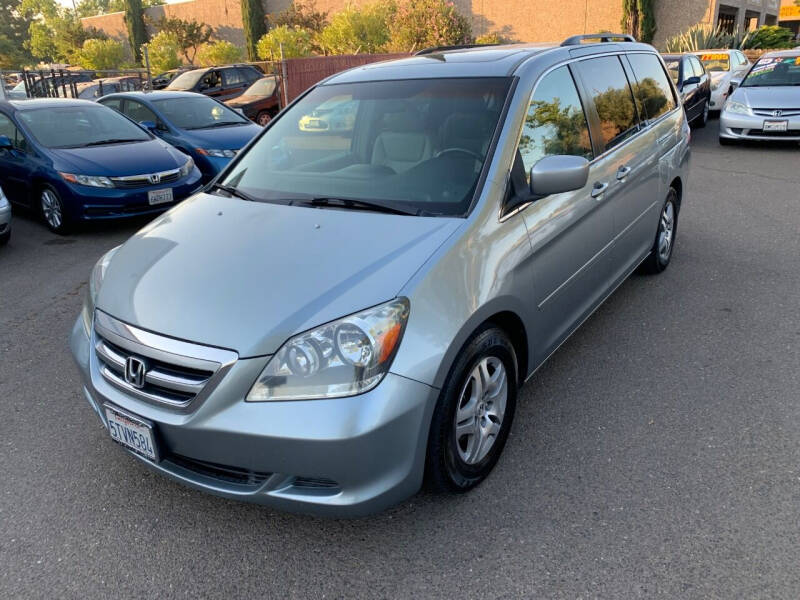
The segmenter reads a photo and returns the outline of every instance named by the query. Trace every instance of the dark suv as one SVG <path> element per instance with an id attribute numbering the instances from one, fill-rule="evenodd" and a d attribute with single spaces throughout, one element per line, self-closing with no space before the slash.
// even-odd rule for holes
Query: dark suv
<path id="1" fill-rule="evenodd" d="M 214 97 L 219 100 L 226 100 L 238 97 L 254 82 L 264 76 L 263 72 L 251 65 L 241 64 L 192 70 L 175 77 L 165 89 L 176 91 L 191 91 Z"/>

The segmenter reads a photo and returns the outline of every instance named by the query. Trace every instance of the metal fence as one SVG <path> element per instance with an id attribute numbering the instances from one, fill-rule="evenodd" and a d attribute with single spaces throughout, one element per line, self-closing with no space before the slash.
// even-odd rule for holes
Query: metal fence
<path id="1" fill-rule="evenodd" d="M 26 70 L 11 72 L 0 72 L 0 78 L 4 87 L 8 79 L 21 77 L 23 87 L 14 91 L 5 86 L 5 94 L 8 99 L 41 98 L 76 98 L 95 99 L 109 93 L 146 89 L 148 85 L 148 75 L 146 70 L 139 69 L 125 70 L 101 71 L 55 69 L 46 69 Z"/>

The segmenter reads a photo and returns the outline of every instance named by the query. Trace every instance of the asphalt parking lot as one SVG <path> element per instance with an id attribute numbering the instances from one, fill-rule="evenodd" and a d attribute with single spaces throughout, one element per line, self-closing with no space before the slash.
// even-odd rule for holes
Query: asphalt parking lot
<path id="1" fill-rule="evenodd" d="M 693 132 L 694 164 L 680 219 L 677 245 L 670 269 L 659 277 L 633 276 L 523 388 L 512 434 L 501 461 L 487 481 L 469 495 L 452 498 L 423 493 L 384 514 L 362 520 L 322 520 L 219 499 L 183 487 L 148 471 L 112 443 L 81 395 L 78 376 L 66 346 L 67 335 L 79 311 L 91 267 L 102 252 L 126 239 L 141 223 L 89 229 L 71 237 L 59 238 L 25 215 L 16 214 L 12 241 L 0 254 L 0 598 L 339 597 L 590 598 L 796 598 L 800 587 L 800 302 L 800 150 L 795 147 L 718 147 L 716 120 L 707 129 Z"/>

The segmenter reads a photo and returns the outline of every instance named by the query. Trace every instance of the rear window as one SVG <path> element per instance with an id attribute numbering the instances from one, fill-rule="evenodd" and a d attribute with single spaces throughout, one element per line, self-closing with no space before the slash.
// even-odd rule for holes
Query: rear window
<path id="1" fill-rule="evenodd" d="M 658 57 L 652 54 L 631 54 L 627 56 L 635 75 L 636 79 L 633 89 L 637 104 L 647 119 L 655 119 L 676 107 L 677 103 L 673 91 Z"/>

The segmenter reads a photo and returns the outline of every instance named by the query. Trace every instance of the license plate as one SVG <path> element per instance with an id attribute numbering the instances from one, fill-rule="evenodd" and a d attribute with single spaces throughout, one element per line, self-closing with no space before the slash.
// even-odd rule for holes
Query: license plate
<path id="1" fill-rule="evenodd" d="M 784 132 L 788 130 L 788 120 L 783 120 L 779 121 L 764 121 L 763 127 L 763 131 L 773 131 Z"/>
<path id="2" fill-rule="evenodd" d="M 156 205 L 165 203 L 169 203 L 173 201 L 173 197 L 172 188 L 167 189 L 159 190 L 148 191 L 148 200 L 150 205 Z"/>
<path id="3" fill-rule="evenodd" d="M 157 454 L 152 425 L 141 419 L 120 412 L 105 404 L 105 410 L 109 434 L 114 441 L 153 461 L 157 461 Z"/>

